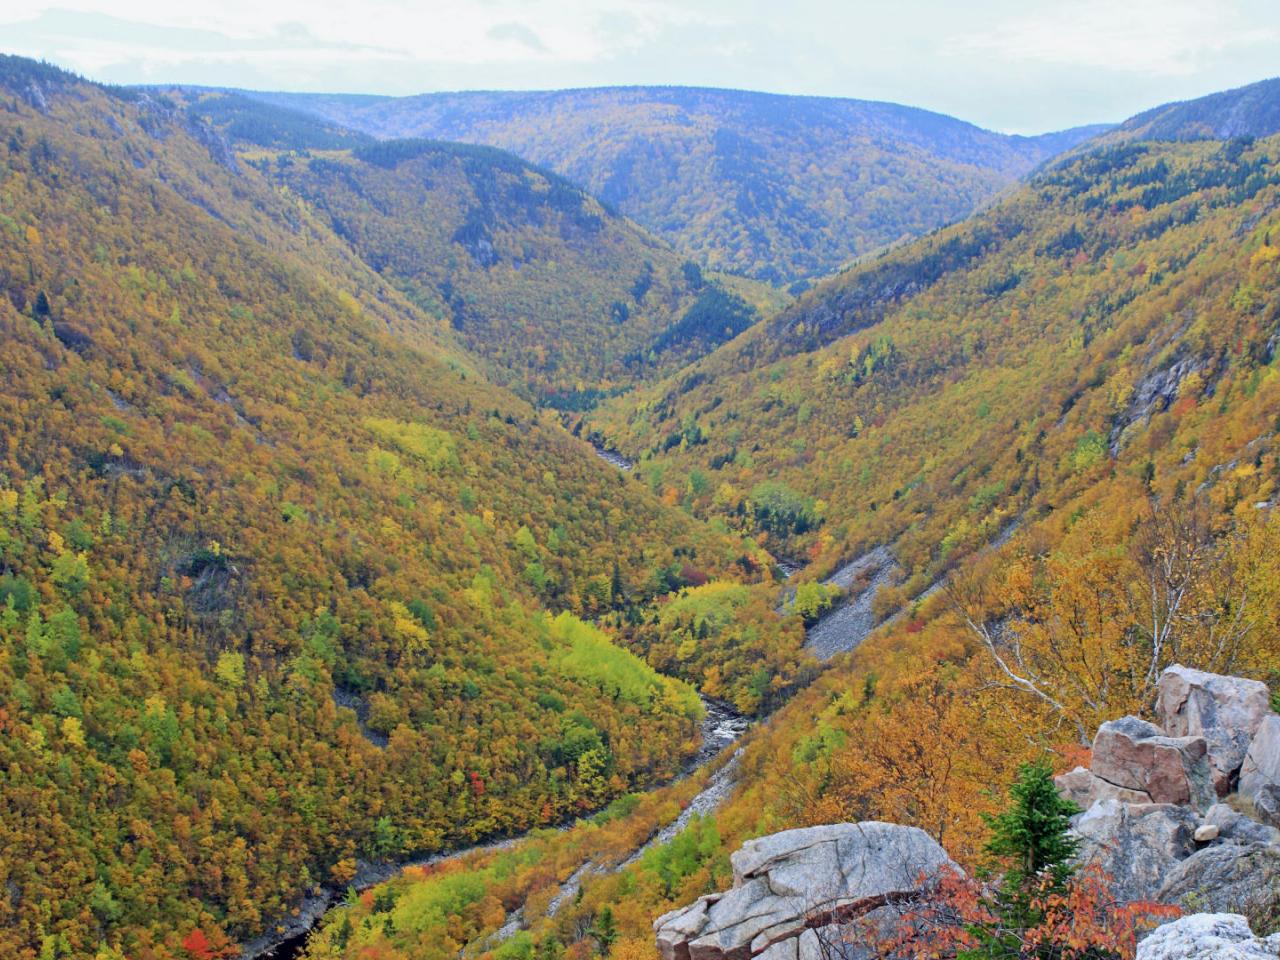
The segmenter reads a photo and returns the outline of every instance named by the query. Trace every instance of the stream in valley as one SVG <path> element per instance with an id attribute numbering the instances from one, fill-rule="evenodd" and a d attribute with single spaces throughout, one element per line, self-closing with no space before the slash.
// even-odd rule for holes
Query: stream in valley
<path id="1" fill-rule="evenodd" d="M 304 899 L 299 916 L 280 919 L 274 922 L 284 931 L 267 933 L 242 945 L 242 960 L 295 960 L 303 954 L 308 936 L 329 910 L 344 908 L 341 891 L 326 887 L 321 893 L 310 895 Z M 699 748 L 671 783 L 684 779 L 719 757 L 724 749 L 738 740 L 750 725 L 750 721 L 724 702 L 702 697 L 705 713 L 701 726 L 702 741 Z M 707 787 L 694 798 L 676 821 L 656 833 L 626 860 L 610 870 L 617 870 L 633 862 L 651 846 L 668 841 L 677 834 L 694 814 L 712 812 L 727 797 L 735 782 L 738 753 L 716 772 Z M 362 863 L 350 886 L 358 891 L 363 891 L 392 878 L 407 866 L 425 866 L 468 854 L 509 848 L 524 839 L 522 835 L 391 863 Z M 576 894 L 578 884 L 594 866 L 588 861 L 563 885 L 556 906 Z M 509 937 L 518 930 L 520 917 L 518 910 L 500 933 Z M 562 829 L 570 829 L 577 821 L 563 824 Z"/>
<path id="2" fill-rule="evenodd" d="M 615 451 L 593 443 L 592 447 L 597 456 L 611 465 L 624 472 L 632 470 L 635 464 L 619 453 Z"/>

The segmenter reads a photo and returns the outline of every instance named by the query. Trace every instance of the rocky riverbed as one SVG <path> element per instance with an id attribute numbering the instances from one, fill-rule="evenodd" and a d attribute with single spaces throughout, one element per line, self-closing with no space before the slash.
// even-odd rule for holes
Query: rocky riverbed
<path id="1" fill-rule="evenodd" d="M 624 472 L 632 470 L 634 466 L 634 463 L 615 451 L 593 443 L 592 446 L 597 456 L 613 466 Z"/>

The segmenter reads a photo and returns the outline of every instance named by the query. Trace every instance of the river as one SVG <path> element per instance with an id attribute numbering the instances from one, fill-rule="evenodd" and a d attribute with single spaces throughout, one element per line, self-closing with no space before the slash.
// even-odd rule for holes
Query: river
<path id="1" fill-rule="evenodd" d="M 241 960 L 295 960 L 302 955 L 311 931 L 318 926 L 327 911 L 339 908 L 341 893 L 327 887 L 322 893 L 305 897 L 300 915 L 271 922 L 286 928 L 285 933 L 268 933 L 242 945 Z M 684 779 L 717 758 L 725 748 L 737 741 L 750 725 L 750 721 L 724 702 L 702 697 L 705 713 L 701 726 L 702 744 L 671 783 Z M 427 865 L 473 853 L 493 851 L 512 847 L 524 838 L 520 835 L 394 863 L 362 864 L 350 886 L 363 891 L 392 878 L 406 867 Z M 715 809 L 733 787 L 738 759 L 736 755 L 715 774 L 709 786 L 699 793 L 678 820 L 653 836 L 623 864 L 630 863 L 653 844 L 666 841 L 676 834 L 669 831 L 678 824 L 677 833 L 695 812 L 709 812 Z M 588 862 L 573 879 L 580 880 L 590 867 Z M 563 830 L 572 827 L 577 821 L 571 821 L 563 825 Z"/>
<path id="2" fill-rule="evenodd" d="M 634 463 L 616 451 L 606 448 L 593 442 L 592 448 L 598 457 L 620 470 L 626 472 L 633 469 Z"/>

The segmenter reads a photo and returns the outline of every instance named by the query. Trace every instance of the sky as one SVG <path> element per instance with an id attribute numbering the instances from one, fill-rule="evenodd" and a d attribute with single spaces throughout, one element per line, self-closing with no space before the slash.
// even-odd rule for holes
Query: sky
<path id="1" fill-rule="evenodd" d="M 941 111 L 998 131 L 1036 133 L 1087 123 L 1117 121 L 1151 106 L 1245 84 L 1280 73 L 1280 0 L 680 0 L 305 0 L 0 0 L 0 51 L 44 58 L 96 80 L 115 83 L 183 83 L 279 90 L 400 95 L 460 89 L 525 89 L 644 84 L 698 85 L 885 100 Z"/>

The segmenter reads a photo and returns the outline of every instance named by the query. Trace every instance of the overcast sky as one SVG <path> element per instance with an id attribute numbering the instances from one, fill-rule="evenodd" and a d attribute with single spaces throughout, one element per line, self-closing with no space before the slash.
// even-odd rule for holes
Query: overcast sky
<path id="1" fill-rule="evenodd" d="M 1030 133 L 1101 121 L 1116 121 L 1149 106 L 1237 86 L 1280 73 L 1280 0 L 523 0 L 359 0 L 343 4 L 316 0 L 76 0 L 0 0 L 0 50 L 48 59 L 94 79 L 119 83 L 177 82 L 280 90 L 400 94 L 457 89 L 527 89 L 624 84 L 705 85 L 886 100 L 939 110 L 996 130 Z"/>

